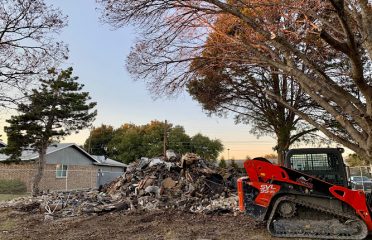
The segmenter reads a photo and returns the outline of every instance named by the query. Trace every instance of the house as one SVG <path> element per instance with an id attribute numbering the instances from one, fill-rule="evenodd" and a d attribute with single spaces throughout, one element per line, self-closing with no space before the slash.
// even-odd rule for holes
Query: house
<path id="1" fill-rule="evenodd" d="M 126 171 L 127 165 L 109 158 L 106 157 L 108 156 L 104 156 L 92 155 L 92 157 L 98 162 L 94 165 L 99 166 L 97 178 L 97 185 L 98 187 L 110 182 L 123 174 L 123 171 Z"/>
<path id="2" fill-rule="evenodd" d="M 122 175 L 126 168 L 126 165 L 111 159 L 104 160 L 91 155 L 75 144 L 71 143 L 57 143 L 48 147 L 46 154 L 46 165 L 40 185 L 40 190 L 69 190 L 91 188 L 96 188 L 112 180 L 116 177 Z M 0 154 L 0 179 L 18 179 L 25 183 L 30 192 L 32 179 L 35 174 L 37 166 L 35 160 L 38 160 L 38 153 L 30 150 L 26 150 L 22 152 L 20 163 L 11 163 L 3 162 L 8 159 L 8 155 Z"/>

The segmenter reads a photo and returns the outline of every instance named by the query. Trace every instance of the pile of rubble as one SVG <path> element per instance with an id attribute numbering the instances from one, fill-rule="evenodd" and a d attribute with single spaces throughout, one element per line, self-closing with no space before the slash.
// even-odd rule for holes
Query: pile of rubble
<path id="1" fill-rule="evenodd" d="M 169 162 L 158 158 L 151 159 L 143 158 L 134 163 L 127 169 L 126 173 L 104 188 L 104 192 L 111 196 L 113 200 L 122 200 L 127 201 L 131 209 L 144 209 L 175 208 L 188 211 L 207 213 L 223 209 L 225 211 L 235 211 L 237 208 L 237 198 L 234 190 L 226 186 L 226 182 L 215 166 L 197 156 L 196 154 L 188 153 L 182 157 L 180 161 Z"/>
<path id="2" fill-rule="evenodd" d="M 87 190 L 85 191 L 55 192 L 47 193 L 37 197 L 22 197 L 6 202 L 0 203 L 0 208 L 11 208 L 20 212 L 39 213 L 45 213 L 46 219 L 50 219 L 54 217 L 59 217 L 59 218 L 79 216 L 84 214 L 109 212 L 115 210 L 127 209 L 127 206 L 123 206 L 123 203 L 113 201 L 111 197 L 104 193 L 93 190 Z"/>
<path id="3" fill-rule="evenodd" d="M 20 199 L 6 203 L 8 207 L 12 207 L 22 211 L 41 211 L 46 213 L 46 218 L 76 216 L 84 214 L 99 214 L 112 211 L 127 210 L 151 210 L 171 208 L 180 210 L 206 214 L 231 212 L 235 214 L 238 210 L 236 191 L 234 187 L 236 172 L 219 169 L 209 162 L 202 159 L 195 154 L 187 153 L 180 159 L 173 157 L 166 161 L 160 158 L 142 158 L 130 164 L 126 172 L 111 183 L 103 187 L 100 192 L 94 191 L 60 192 L 51 193 L 34 198 L 28 198 Z"/>

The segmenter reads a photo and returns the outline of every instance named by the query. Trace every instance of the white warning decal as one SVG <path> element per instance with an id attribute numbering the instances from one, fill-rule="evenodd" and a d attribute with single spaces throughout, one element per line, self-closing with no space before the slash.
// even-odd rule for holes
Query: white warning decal
<path id="1" fill-rule="evenodd" d="M 276 193 L 276 187 L 274 185 L 268 184 L 263 184 L 262 186 L 261 184 L 260 191 L 262 193 L 267 193 L 272 194 Z"/>

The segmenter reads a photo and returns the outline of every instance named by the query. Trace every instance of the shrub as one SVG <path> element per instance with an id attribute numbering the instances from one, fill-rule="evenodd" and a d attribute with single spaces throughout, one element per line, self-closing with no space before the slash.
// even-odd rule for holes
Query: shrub
<path id="1" fill-rule="evenodd" d="M 227 166 L 226 161 L 222 158 L 219 163 L 219 167 L 222 168 L 226 168 Z"/>
<path id="2" fill-rule="evenodd" d="M 0 180 L 0 194 L 22 194 L 27 192 L 27 188 L 25 183 L 17 179 L 13 180 Z"/>

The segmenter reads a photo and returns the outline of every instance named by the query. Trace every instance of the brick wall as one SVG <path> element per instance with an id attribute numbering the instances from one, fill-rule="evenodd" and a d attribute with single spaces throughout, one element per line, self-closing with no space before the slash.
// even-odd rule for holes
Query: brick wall
<path id="1" fill-rule="evenodd" d="M 47 164 L 45 168 L 44 174 L 40 184 L 40 190 L 69 190 L 89 188 L 95 188 L 97 185 L 97 172 L 98 168 L 96 166 L 92 165 L 87 166 L 69 165 L 66 178 L 56 178 L 56 164 Z M 34 162 L 27 162 L 29 163 L 9 164 L 0 163 L 0 179 L 18 179 L 25 183 L 28 191 L 31 191 L 31 187 L 32 179 L 35 174 L 36 170 L 36 166 Z"/>

